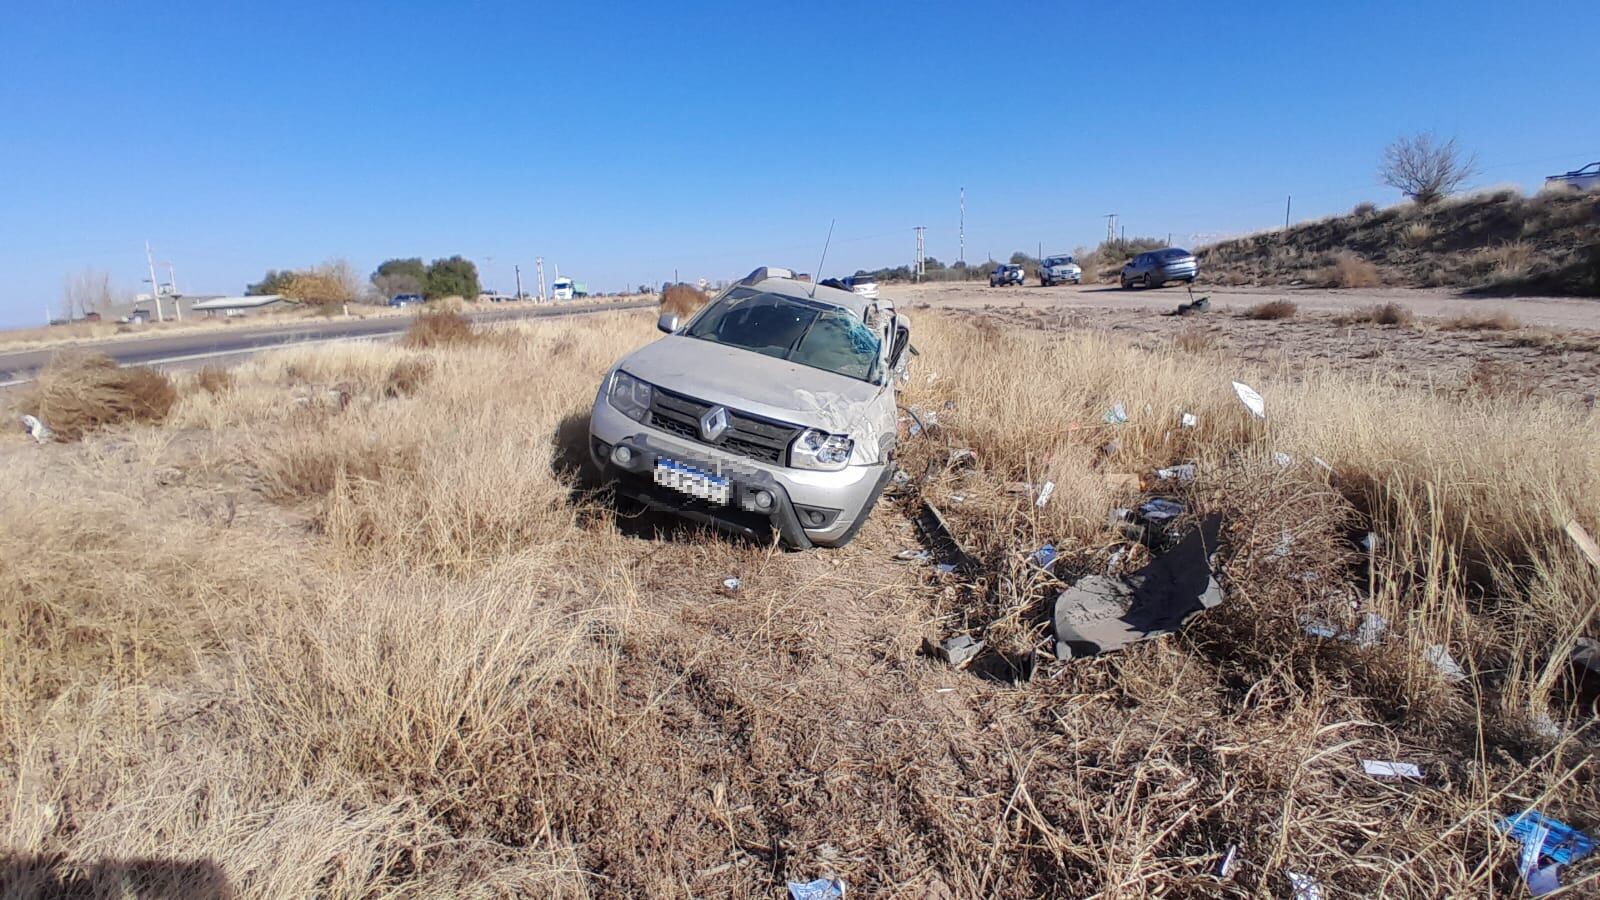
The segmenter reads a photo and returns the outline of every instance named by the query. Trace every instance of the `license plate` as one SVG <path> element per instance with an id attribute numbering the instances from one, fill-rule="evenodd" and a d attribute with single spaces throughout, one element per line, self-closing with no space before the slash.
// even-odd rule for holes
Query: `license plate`
<path id="1" fill-rule="evenodd" d="M 731 497 L 731 482 L 727 478 L 701 470 L 693 466 L 665 458 L 658 458 L 654 468 L 654 481 L 658 484 L 703 500 L 722 505 L 728 504 Z"/>

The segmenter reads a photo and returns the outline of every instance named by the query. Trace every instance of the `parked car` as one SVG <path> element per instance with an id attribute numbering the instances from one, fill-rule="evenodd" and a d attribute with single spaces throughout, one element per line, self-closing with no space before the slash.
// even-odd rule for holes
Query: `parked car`
<path id="1" fill-rule="evenodd" d="M 758 270 L 717 295 L 685 322 L 671 312 L 661 314 L 657 327 L 668 335 L 622 358 L 601 381 L 590 419 L 590 458 L 624 494 L 650 507 L 758 538 L 775 532 L 787 547 L 842 546 L 856 535 L 892 476 L 898 418 L 896 388 L 908 359 L 910 324 L 889 302 Z"/>
<path id="2" fill-rule="evenodd" d="M 1177 248 L 1168 248 L 1139 254 L 1123 266 L 1120 275 L 1121 288 L 1129 288 L 1136 284 L 1145 287 L 1160 287 L 1169 281 L 1194 282 L 1198 272 L 1198 261 L 1189 251 Z"/>
<path id="3" fill-rule="evenodd" d="M 1046 287 L 1064 283 L 1080 284 L 1082 276 L 1081 268 L 1070 255 L 1048 257 L 1041 262 L 1040 273 L 1041 284 Z"/>
<path id="4" fill-rule="evenodd" d="M 420 304 L 424 302 L 424 295 L 415 293 L 408 293 L 406 294 L 399 294 L 389 300 L 388 306 L 396 308 L 401 308 L 415 304 Z"/>
<path id="5" fill-rule="evenodd" d="M 1001 264 L 990 274 L 989 283 L 991 287 L 1008 286 L 1012 285 L 1019 286 L 1024 285 L 1025 275 L 1023 267 L 1019 265 L 1009 264 Z"/>
<path id="6" fill-rule="evenodd" d="M 843 282 L 852 292 L 868 299 L 879 299 L 879 286 L 874 276 L 866 274 L 858 274 L 844 278 Z"/>
<path id="7" fill-rule="evenodd" d="M 1595 162 L 1581 168 L 1559 175 L 1546 177 L 1546 187 L 1564 186 L 1584 190 L 1600 188 L 1600 162 Z"/>

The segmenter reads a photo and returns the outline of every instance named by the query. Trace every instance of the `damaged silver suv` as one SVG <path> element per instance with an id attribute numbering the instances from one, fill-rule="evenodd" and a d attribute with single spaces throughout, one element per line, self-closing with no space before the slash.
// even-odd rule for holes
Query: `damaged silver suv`
<path id="1" fill-rule="evenodd" d="M 685 323 L 672 313 L 662 313 L 657 327 L 669 335 L 624 357 L 602 381 L 591 415 L 590 450 L 594 463 L 626 494 L 648 506 L 758 538 L 775 532 L 788 547 L 841 546 L 856 535 L 891 477 L 896 437 L 896 386 L 908 360 L 910 325 L 887 298 L 874 298 L 794 279 L 789 270 L 763 267 L 720 293 Z"/>

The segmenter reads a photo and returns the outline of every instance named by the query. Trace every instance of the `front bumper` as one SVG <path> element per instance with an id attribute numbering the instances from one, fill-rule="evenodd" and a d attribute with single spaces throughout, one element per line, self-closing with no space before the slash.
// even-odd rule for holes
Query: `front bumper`
<path id="1" fill-rule="evenodd" d="M 831 544 L 843 538 L 885 487 L 892 467 L 886 464 L 854 465 L 832 472 L 796 469 L 764 463 L 680 438 L 631 419 L 614 409 L 602 394 L 596 401 L 591 417 L 589 451 L 596 468 L 616 482 L 617 489 L 652 508 L 760 539 L 776 529 L 786 544 L 798 548 Z M 728 505 L 714 504 L 653 483 L 656 462 L 662 457 L 728 478 L 733 488 Z M 615 462 L 611 451 L 620 444 L 632 450 L 627 463 Z M 768 511 L 756 504 L 757 493 L 763 491 L 774 499 Z"/>

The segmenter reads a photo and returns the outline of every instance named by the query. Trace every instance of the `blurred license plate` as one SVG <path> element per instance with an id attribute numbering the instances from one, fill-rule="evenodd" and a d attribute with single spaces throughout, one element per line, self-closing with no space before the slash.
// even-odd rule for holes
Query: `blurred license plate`
<path id="1" fill-rule="evenodd" d="M 699 470 L 692 466 L 664 458 L 658 458 L 654 470 L 654 482 L 689 495 L 718 504 L 725 505 L 729 502 L 731 494 L 731 483 L 727 478 Z"/>

